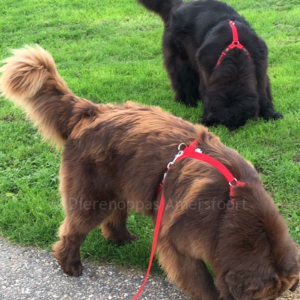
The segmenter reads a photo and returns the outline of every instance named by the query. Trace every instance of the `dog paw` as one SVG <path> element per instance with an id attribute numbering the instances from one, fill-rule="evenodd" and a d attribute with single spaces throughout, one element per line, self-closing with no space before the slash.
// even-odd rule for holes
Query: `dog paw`
<path id="1" fill-rule="evenodd" d="M 283 115 L 282 114 L 278 112 L 273 111 L 268 113 L 264 115 L 263 114 L 263 118 L 266 120 L 274 119 L 274 120 L 283 118 Z"/>
<path id="2" fill-rule="evenodd" d="M 184 99 L 184 104 L 188 107 L 197 107 L 198 105 L 197 98 L 192 96 L 193 97 L 188 97 Z"/>
<path id="3" fill-rule="evenodd" d="M 126 233 L 126 235 L 123 235 L 119 237 L 116 241 L 117 243 L 122 245 L 127 243 L 131 243 L 139 238 L 138 237 L 138 236 L 130 232 Z"/>
<path id="4" fill-rule="evenodd" d="M 278 119 L 283 118 L 283 115 L 281 113 L 277 112 L 275 112 L 273 116 L 273 119 Z"/>
<path id="5" fill-rule="evenodd" d="M 175 96 L 175 101 L 185 105 L 188 107 L 198 107 L 198 105 L 197 98 L 190 97 L 190 98 L 183 97 L 177 94 Z"/>
<path id="6" fill-rule="evenodd" d="M 214 126 L 216 123 L 205 118 L 204 118 L 198 122 L 204 125 L 204 126 L 209 127 Z"/>
<path id="7" fill-rule="evenodd" d="M 138 236 L 130 232 L 129 232 L 125 239 L 124 240 L 125 242 L 130 243 L 133 241 L 138 239 Z"/>
<path id="8" fill-rule="evenodd" d="M 197 108 L 198 106 L 198 105 L 197 101 L 192 101 L 194 102 L 189 102 L 189 103 L 185 105 L 188 107 L 192 107 Z"/>
<path id="9" fill-rule="evenodd" d="M 83 268 L 83 267 L 80 261 L 75 262 L 70 264 L 65 264 L 62 268 L 64 272 L 65 273 L 70 276 L 78 277 L 82 274 Z"/>
<path id="10" fill-rule="evenodd" d="M 181 104 L 185 104 L 185 103 L 182 98 L 179 94 L 175 94 L 174 99 L 175 101 Z"/>
<path id="11" fill-rule="evenodd" d="M 112 227 L 111 224 L 106 224 L 106 226 L 103 226 L 102 229 L 102 233 L 104 237 L 118 244 L 122 245 L 126 243 L 130 243 L 137 239 L 138 237 L 134 234 L 130 232 L 127 228 L 127 227 L 117 230 L 115 229 L 117 228 Z"/>

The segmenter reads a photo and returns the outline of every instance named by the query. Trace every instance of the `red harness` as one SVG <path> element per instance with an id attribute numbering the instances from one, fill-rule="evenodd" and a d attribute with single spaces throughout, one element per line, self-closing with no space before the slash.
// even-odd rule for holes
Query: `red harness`
<path id="1" fill-rule="evenodd" d="M 181 146 L 185 144 L 180 144 L 178 148 L 179 152 L 175 157 L 173 161 L 168 164 L 166 173 L 164 174 L 164 178 L 158 189 L 158 195 L 162 192 L 163 184 L 165 180 L 167 173 L 171 167 L 175 162 L 185 158 L 192 158 L 200 160 L 206 162 L 214 167 L 225 177 L 229 184 L 230 188 L 229 196 L 233 205 L 235 196 L 234 189 L 237 186 L 245 186 L 245 183 L 237 180 L 232 174 L 222 163 L 215 159 L 207 155 L 203 154 L 201 150 L 197 148 L 198 140 L 194 140 L 189 147 L 188 145 L 184 150 L 181 150 Z M 161 222 L 164 210 L 165 204 L 165 200 L 163 192 L 162 194 L 160 204 L 157 215 L 153 241 L 151 253 L 147 272 L 145 276 L 144 282 L 139 291 L 136 295 L 132 300 L 136 300 L 141 294 L 147 282 L 149 276 L 153 261 L 160 229 Z"/>
<path id="2" fill-rule="evenodd" d="M 235 21 L 229 21 L 229 26 L 231 27 L 233 38 L 233 42 L 224 50 L 219 58 L 216 66 L 218 66 L 221 64 L 222 60 L 227 54 L 229 51 L 235 48 L 241 49 L 241 50 L 245 52 L 246 56 L 251 60 L 251 58 L 250 54 L 246 48 L 239 42 L 239 38 L 237 28 L 235 24 Z"/>

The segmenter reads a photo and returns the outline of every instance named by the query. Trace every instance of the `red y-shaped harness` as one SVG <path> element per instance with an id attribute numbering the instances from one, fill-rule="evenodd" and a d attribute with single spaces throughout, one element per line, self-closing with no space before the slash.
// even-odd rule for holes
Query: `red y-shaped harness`
<path id="1" fill-rule="evenodd" d="M 250 54 L 246 48 L 239 42 L 239 38 L 237 28 L 234 21 L 229 21 L 229 24 L 231 28 L 233 37 L 233 42 L 224 50 L 219 58 L 216 66 L 218 66 L 221 64 L 222 60 L 227 54 L 229 51 L 235 48 L 242 49 L 240 50 L 244 51 L 248 58 L 251 60 L 251 58 Z"/>
<path id="2" fill-rule="evenodd" d="M 245 183 L 237 180 L 231 173 L 222 163 L 215 159 L 207 155 L 203 154 L 201 150 L 197 147 L 198 141 L 196 140 L 191 143 L 191 145 L 180 151 L 181 143 L 178 148 L 179 152 L 175 157 L 173 161 L 168 164 L 167 168 L 167 172 L 165 173 L 163 181 L 158 190 L 159 195 L 162 191 L 163 184 L 168 171 L 175 162 L 185 158 L 192 158 L 200 160 L 205 162 L 211 165 L 217 169 L 225 177 L 229 184 L 230 188 L 230 192 L 229 193 L 232 204 L 235 196 L 234 189 L 237 186 L 245 186 Z M 132 300 L 136 300 L 141 294 L 147 282 L 149 276 L 153 261 L 158 238 L 160 229 L 161 222 L 164 210 L 165 204 L 165 200 L 163 192 L 162 194 L 159 209 L 157 215 L 153 241 L 150 259 L 147 272 L 145 276 L 144 282 L 139 291 L 136 295 Z"/>

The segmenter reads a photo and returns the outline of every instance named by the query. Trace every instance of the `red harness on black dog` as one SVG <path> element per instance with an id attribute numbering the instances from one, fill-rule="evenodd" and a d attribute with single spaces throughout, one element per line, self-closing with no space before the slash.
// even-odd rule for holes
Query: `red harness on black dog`
<path id="1" fill-rule="evenodd" d="M 164 176 L 163 180 L 158 189 L 158 196 L 162 191 L 163 185 L 168 172 L 171 167 L 175 162 L 185 158 L 192 158 L 200 160 L 205 162 L 211 165 L 217 169 L 225 177 L 229 184 L 230 188 L 229 194 L 232 204 L 234 203 L 234 196 L 235 198 L 234 188 L 237 186 L 245 186 L 245 183 L 237 180 L 232 174 L 222 163 L 215 159 L 207 155 L 203 154 L 201 150 L 197 148 L 198 140 L 194 140 L 189 147 L 188 145 L 184 150 L 181 150 L 181 146 L 185 144 L 180 144 L 178 148 L 179 152 L 175 157 L 167 166 L 167 170 Z M 136 295 L 132 300 L 137 300 L 144 288 L 147 282 L 150 272 L 155 253 L 160 227 L 165 205 L 165 200 L 163 192 L 162 194 L 159 209 L 157 215 L 153 241 L 150 259 L 148 269 L 142 286 L 139 291 Z"/>
<path id="2" fill-rule="evenodd" d="M 248 58 L 251 60 L 251 58 L 250 54 L 246 48 L 239 42 L 239 38 L 237 28 L 234 21 L 229 21 L 229 24 L 231 28 L 233 37 L 233 41 L 222 53 L 218 61 L 216 66 L 218 66 L 221 64 L 222 60 L 227 54 L 229 51 L 235 48 L 242 49 L 240 50 L 244 51 Z"/>

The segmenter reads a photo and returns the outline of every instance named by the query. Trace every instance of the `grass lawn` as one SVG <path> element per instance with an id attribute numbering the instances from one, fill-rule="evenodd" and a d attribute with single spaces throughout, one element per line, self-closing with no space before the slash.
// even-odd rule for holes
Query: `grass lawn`
<path id="1" fill-rule="evenodd" d="M 195 123 L 200 119 L 202 108 L 192 109 L 175 103 L 167 75 L 162 63 L 161 44 L 163 25 L 159 17 L 147 11 L 133 0 L 50 0 L 0 0 L 0 59 L 7 58 L 10 48 L 19 48 L 26 44 L 38 43 L 53 55 L 61 75 L 77 95 L 102 103 L 119 103 L 130 100 L 150 105 L 158 105 L 176 115 Z M 300 9 L 299 0 L 247 0 L 229 0 L 228 3 L 245 16 L 256 31 L 268 43 L 270 68 L 269 73 L 273 87 L 275 109 L 284 114 L 284 119 L 267 123 L 260 119 L 249 121 L 246 126 L 232 132 L 221 126 L 210 129 L 227 145 L 236 149 L 257 168 L 266 188 L 277 203 L 289 226 L 293 238 L 300 244 L 300 58 Z M 31 245 L 48 249 L 56 239 L 56 233 L 63 216 L 58 189 L 58 173 L 61 154 L 43 142 L 30 122 L 26 120 L 23 112 L 8 101 L 0 98 L 0 234 L 22 245 Z M 98 229 L 91 233 L 82 247 L 82 255 L 98 261 L 146 268 L 150 252 L 153 230 L 151 219 L 132 213 L 128 219 L 129 228 L 141 238 L 132 244 L 119 247 L 103 238 Z"/>

